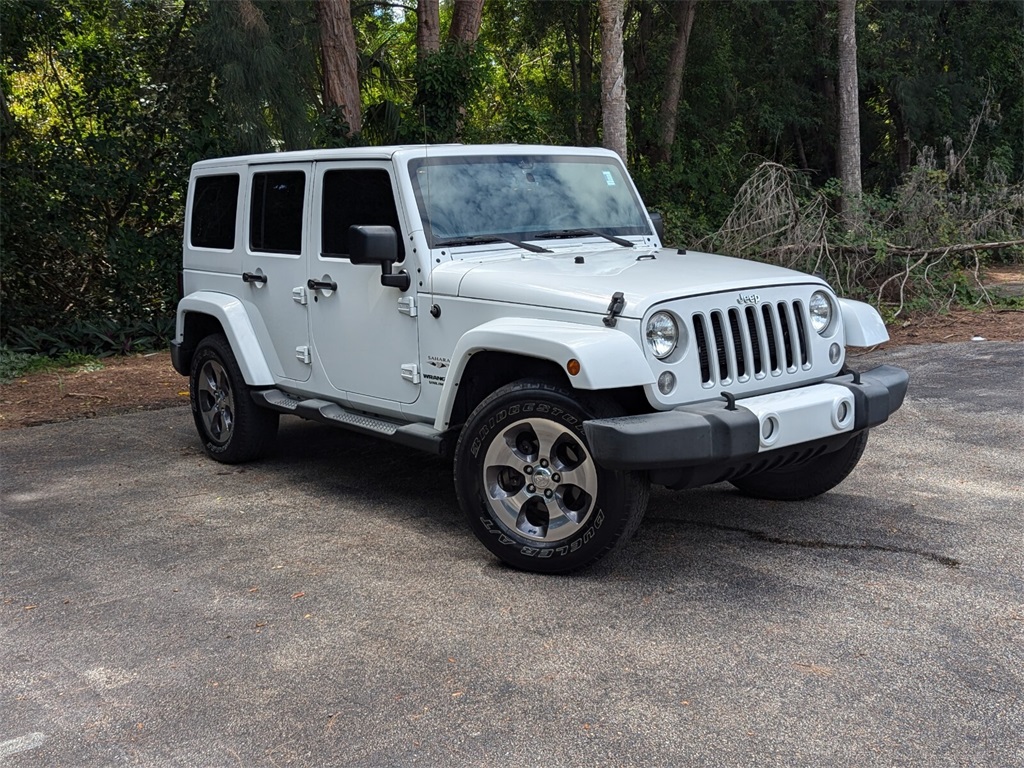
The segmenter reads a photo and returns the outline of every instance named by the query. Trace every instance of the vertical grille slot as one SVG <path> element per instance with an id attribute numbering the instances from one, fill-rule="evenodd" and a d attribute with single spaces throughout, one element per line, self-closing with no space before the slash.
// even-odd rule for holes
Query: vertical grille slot
<path id="1" fill-rule="evenodd" d="M 729 323 L 732 339 L 732 347 L 735 357 L 735 364 L 736 378 L 739 380 L 745 380 L 747 373 L 747 363 L 744 351 L 743 341 L 746 335 L 741 328 L 740 315 L 740 311 L 735 308 L 731 308 L 728 313 L 729 317 Z"/>
<path id="2" fill-rule="evenodd" d="M 779 331 L 775 317 L 772 305 L 765 303 L 762 307 L 762 313 L 767 339 L 770 361 L 770 371 L 775 372 L 780 371 L 777 339 L 779 335 Z"/>
<path id="3" fill-rule="evenodd" d="M 751 354 L 753 373 L 756 376 L 764 376 L 768 371 L 763 356 L 761 344 L 761 334 L 757 320 L 757 314 L 753 307 L 747 306 L 744 311 L 751 349 Z"/>
<path id="4" fill-rule="evenodd" d="M 789 306 L 783 302 L 779 302 L 777 308 L 780 325 L 781 324 L 785 370 L 789 371 L 794 368 L 794 359 L 792 347 L 793 339 L 791 317 L 789 310 Z"/>
<path id="5" fill-rule="evenodd" d="M 802 302 L 764 302 L 759 306 L 731 307 L 692 314 L 692 319 L 702 384 L 707 387 L 745 382 L 751 379 L 796 372 L 809 365 L 809 344 Z"/>
<path id="6" fill-rule="evenodd" d="M 705 319 L 703 315 L 697 314 L 693 315 L 694 327 L 694 333 L 698 354 L 701 373 L 701 380 L 703 384 L 708 384 L 712 381 L 708 350 L 708 344 L 707 331 L 705 325 Z"/>
<path id="7" fill-rule="evenodd" d="M 798 348 L 798 352 L 801 366 L 806 367 L 808 363 L 808 348 L 809 344 L 804 321 L 803 307 L 801 302 L 795 301 L 793 304 L 793 313 L 795 318 L 797 331 L 796 338 Z"/>
<path id="8" fill-rule="evenodd" d="M 725 334 L 723 329 L 722 316 L 722 312 L 715 310 L 711 315 L 711 322 L 714 341 L 715 360 L 717 361 L 717 368 L 719 376 L 719 381 L 726 381 L 730 379 L 726 355 Z"/>

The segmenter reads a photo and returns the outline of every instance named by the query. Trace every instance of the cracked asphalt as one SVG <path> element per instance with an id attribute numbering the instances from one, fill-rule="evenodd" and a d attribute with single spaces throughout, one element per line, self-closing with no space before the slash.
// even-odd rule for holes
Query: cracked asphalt
<path id="1" fill-rule="evenodd" d="M 912 373 L 905 407 L 874 433 L 856 473 L 832 493 L 800 504 L 754 502 L 723 486 L 679 493 L 656 491 L 640 533 L 615 558 L 579 575 L 544 578 L 503 568 L 476 542 L 458 515 L 448 464 L 438 459 L 308 423 L 285 421 L 277 458 L 241 468 L 223 467 L 203 457 L 186 407 L 3 432 L 0 529 L 0 766 L 660 766 L 1024 766 L 1024 344 L 978 343 L 905 347 L 852 361 L 859 367 L 891 361 Z"/>

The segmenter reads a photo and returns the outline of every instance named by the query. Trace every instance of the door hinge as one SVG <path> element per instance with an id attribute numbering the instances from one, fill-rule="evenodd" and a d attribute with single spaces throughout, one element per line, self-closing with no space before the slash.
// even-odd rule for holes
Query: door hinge
<path id="1" fill-rule="evenodd" d="M 296 348 L 296 358 L 301 362 L 305 364 L 311 364 L 312 360 L 310 347 L 304 345 Z"/>
<path id="2" fill-rule="evenodd" d="M 416 317 L 418 313 L 415 297 L 411 296 L 409 296 L 398 299 L 398 308 L 400 313 L 412 317 Z"/>
<path id="3" fill-rule="evenodd" d="M 293 288 L 292 297 L 295 302 L 301 305 L 307 305 L 308 301 L 307 289 L 303 286 L 300 286 Z"/>
<path id="4" fill-rule="evenodd" d="M 404 364 L 401 366 L 402 378 L 413 384 L 420 384 L 420 374 L 417 364 Z"/>

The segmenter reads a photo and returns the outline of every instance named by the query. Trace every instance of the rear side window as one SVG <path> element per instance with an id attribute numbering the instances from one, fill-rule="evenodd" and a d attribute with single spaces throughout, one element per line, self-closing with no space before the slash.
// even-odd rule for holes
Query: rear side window
<path id="1" fill-rule="evenodd" d="M 323 257 L 345 257 L 349 252 L 348 234 L 350 225 L 391 225 L 400 235 L 400 229 L 394 195 L 389 174 L 381 169 L 345 169 L 325 172 L 323 181 L 321 244 Z M 404 249 L 401 236 L 398 240 L 398 261 L 404 260 Z"/>
<path id="2" fill-rule="evenodd" d="M 305 174 L 301 171 L 281 171 L 254 174 L 252 178 L 250 229 L 250 250 L 255 251 L 294 254 L 301 253 Z"/>
<path id="3" fill-rule="evenodd" d="M 234 248 L 235 236 L 235 226 L 238 198 L 239 178 L 237 174 L 198 176 L 195 181 L 190 232 L 190 242 L 192 247 L 230 250 Z"/>

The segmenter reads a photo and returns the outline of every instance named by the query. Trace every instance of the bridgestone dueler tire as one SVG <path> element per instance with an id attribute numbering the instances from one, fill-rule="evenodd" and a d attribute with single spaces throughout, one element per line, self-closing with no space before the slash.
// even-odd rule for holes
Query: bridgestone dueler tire
<path id="1" fill-rule="evenodd" d="M 454 471 L 458 500 L 476 537 L 495 555 L 509 565 L 522 570 L 544 573 L 563 573 L 591 565 L 634 534 L 643 517 L 649 497 L 649 483 L 645 473 L 614 471 L 599 467 L 591 458 L 582 423 L 587 419 L 615 415 L 612 405 L 597 398 L 583 400 L 564 388 L 540 381 L 523 380 L 504 386 L 485 399 L 471 414 L 456 445 Z"/>
<path id="2" fill-rule="evenodd" d="M 275 445 L 279 421 L 278 413 L 256 406 L 227 340 L 222 334 L 205 337 L 199 344 L 193 357 L 190 372 L 190 401 L 193 417 L 205 451 L 217 461 L 228 464 L 244 463 L 266 456 Z"/>
<path id="3" fill-rule="evenodd" d="M 770 500 L 793 501 L 808 499 L 829 491 L 843 481 L 854 469 L 862 456 L 868 440 L 868 429 L 854 436 L 845 446 L 836 451 L 822 455 L 807 462 L 782 469 L 758 473 L 731 481 L 734 486 L 747 495 L 757 498 Z"/>

